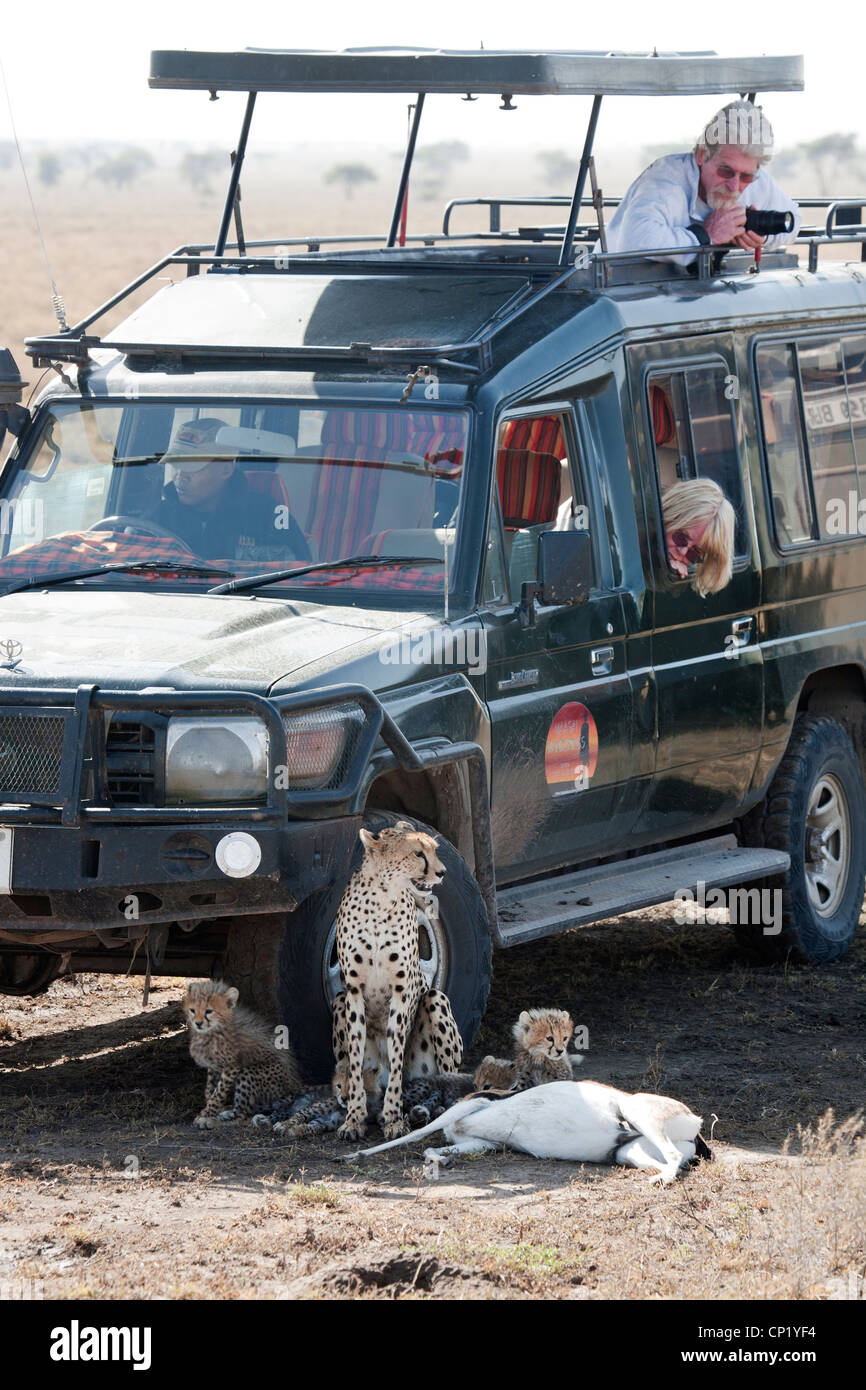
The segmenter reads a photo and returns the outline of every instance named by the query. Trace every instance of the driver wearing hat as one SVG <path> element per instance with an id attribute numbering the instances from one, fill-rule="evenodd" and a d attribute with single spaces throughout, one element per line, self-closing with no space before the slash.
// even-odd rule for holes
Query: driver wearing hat
<path id="1" fill-rule="evenodd" d="M 209 416 L 179 425 L 162 460 L 170 468 L 170 477 L 150 518 L 181 538 L 195 554 L 207 559 L 266 560 L 281 559 L 309 561 L 313 558 L 301 528 L 272 497 L 253 491 L 236 463 L 236 450 L 219 438 L 227 428 L 223 420 Z"/>

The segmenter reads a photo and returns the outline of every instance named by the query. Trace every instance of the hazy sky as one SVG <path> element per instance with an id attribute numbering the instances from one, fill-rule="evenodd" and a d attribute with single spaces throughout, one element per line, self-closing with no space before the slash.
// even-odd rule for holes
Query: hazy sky
<path id="1" fill-rule="evenodd" d="M 150 90 L 147 85 L 150 51 L 155 48 L 230 49 L 257 46 L 327 49 L 379 44 L 461 48 L 509 48 L 715 50 L 725 55 L 805 53 L 806 92 L 766 96 L 765 109 L 776 129 L 777 148 L 831 130 L 855 131 L 866 144 L 863 98 L 864 8 L 854 0 L 835 0 L 831 23 L 820 23 L 821 8 L 798 3 L 729 5 L 649 4 L 644 0 L 620 0 L 616 7 L 515 2 L 511 0 L 443 0 L 421 5 L 392 0 L 361 4 L 337 0 L 311 9 L 273 0 L 248 0 L 244 3 L 154 0 L 145 7 L 118 0 L 90 0 L 85 6 L 48 0 L 36 6 L 10 2 L 5 8 L 0 37 L 2 57 L 21 141 L 117 138 L 144 145 L 170 140 L 231 146 L 239 125 L 243 96 L 230 94 L 211 104 L 206 94 Z M 579 149 L 588 106 L 587 99 L 521 98 L 516 113 L 499 112 L 497 98 L 485 97 L 473 104 L 442 96 L 428 99 L 423 128 L 427 139 L 462 137 L 471 145 L 513 144 Z M 402 143 L 406 126 L 405 97 L 346 98 L 274 95 L 260 99 L 253 133 L 260 141 L 363 140 L 391 149 Z M 598 147 L 634 146 L 695 135 L 723 99 L 676 99 L 610 99 L 602 110 Z M 0 139 L 10 138 L 5 98 L 0 92 Z"/>

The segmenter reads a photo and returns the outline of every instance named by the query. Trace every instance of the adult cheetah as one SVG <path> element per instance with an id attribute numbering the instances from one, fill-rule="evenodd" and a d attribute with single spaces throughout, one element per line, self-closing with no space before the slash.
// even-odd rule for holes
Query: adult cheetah
<path id="1" fill-rule="evenodd" d="M 425 1073 L 425 1053 L 432 1054 L 429 1072 L 456 1072 L 462 1059 L 462 1043 L 446 996 L 440 991 L 426 991 L 418 951 L 418 898 L 440 882 L 445 867 L 438 858 L 436 838 L 403 820 L 375 835 L 363 828 L 358 832 L 365 852 L 361 865 L 349 881 L 337 914 L 336 945 L 346 996 L 335 1001 L 335 1056 L 339 1064 L 343 1046 L 348 1063 L 347 1116 L 338 1133 L 343 1139 L 356 1140 L 366 1133 L 367 1099 L 363 1077 L 366 1054 L 369 1067 L 371 1041 L 381 1039 L 388 1076 L 379 1124 L 388 1138 L 398 1137 L 407 1130 L 402 1107 L 402 1081 L 407 1059 L 415 1075 Z M 343 1020 L 344 1042 L 338 1038 L 339 1020 Z M 420 1027 L 415 1027 L 420 1005 Z"/>

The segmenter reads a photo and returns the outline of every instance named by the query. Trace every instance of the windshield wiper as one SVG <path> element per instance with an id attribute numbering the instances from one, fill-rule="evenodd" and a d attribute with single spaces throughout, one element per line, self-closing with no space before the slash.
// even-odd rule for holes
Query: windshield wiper
<path id="1" fill-rule="evenodd" d="M 232 593 L 288 579 L 296 578 L 313 572 L 344 568 L 360 568 L 374 566 L 395 566 L 419 564 L 444 564 L 444 560 L 437 557 L 364 555 L 360 555 L 332 561 L 323 561 L 297 568 L 246 576 L 214 587 L 208 590 L 209 594 Z"/>
<path id="2" fill-rule="evenodd" d="M 16 592 L 34 588 L 48 587 L 72 581 L 121 571 L 134 572 L 163 571 L 180 574 L 220 575 L 227 576 L 234 572 L 216 566 L 189 564 L 167 560 L 153 560 L 155 561 L 123 562 L 80 570 L 33 576 L 11 585 L 0 593 L 1 598 Z"/>

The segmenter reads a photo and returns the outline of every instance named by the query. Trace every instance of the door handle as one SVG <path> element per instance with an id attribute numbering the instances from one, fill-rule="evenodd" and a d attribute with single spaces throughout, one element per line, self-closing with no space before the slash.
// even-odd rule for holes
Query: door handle
<path id="1" fill-rule="evenodd" d="M 744 646 L 748 644 L 751 636 L 753 624 L 753 616 L 741 618 L 732 621 L 731 628 L 732 633 L 735 637 L 737 646 Z"/>
<path id="2" fill-rule="evenodd" d="M 614 657 L 614 648 L 610 646 L 599 647 L 591 650 L 590 654 L 592 675 L 602 676 L 611 673 Z"/>

